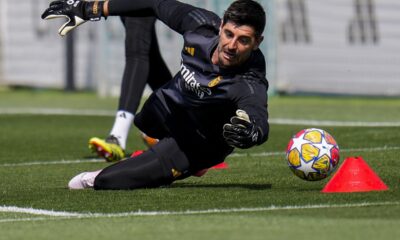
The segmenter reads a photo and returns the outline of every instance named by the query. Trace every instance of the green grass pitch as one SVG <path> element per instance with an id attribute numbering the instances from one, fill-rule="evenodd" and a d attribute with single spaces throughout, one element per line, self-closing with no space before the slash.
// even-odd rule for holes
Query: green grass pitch
<path id="1" fill-rule="evenodd" d="M 239 150 L 226 160 L 230 168 L 221 170 L 211 170 L 201 178 L 191 178 L 174 183 L 171 187 L 130 191 L 71 191 L 66 188 L 68 180 L 79 172 L 98 169 L 108 165 L 87 150 L 87 141 L 92 136 L 105 137 L 113 124 L 113 115 L 118 99 L 99 99 L 92 93 L 65 93 L 49 91 L 18 91 L 0 90 L 0 239 L 55 239 L 59 240 L 80 239 L 398 239 L 400 235 L 400 99 L 333 97 L 271 97 L 269 102 L 271 129 L 269 141 L 263 145 L 247 150 Z M 357 193 L 325 194 L 320 192 L 330 178 L 316 182 L 307 182 L 295 177 L 288 168 L 284 158 L 284 151 L 291 136 L 300 130 L 308 127 L 318 127 L 326 130 L 334 136 L 341 148 L 341 162 L 349 156 L 361 156 L 389 187 L 389 191 L 380 191 Z M 137 130 L 132 129 L 128 144 L 130 151 L 144 149 Z M 290 119 L 290 124 L 284 121 Z"/>

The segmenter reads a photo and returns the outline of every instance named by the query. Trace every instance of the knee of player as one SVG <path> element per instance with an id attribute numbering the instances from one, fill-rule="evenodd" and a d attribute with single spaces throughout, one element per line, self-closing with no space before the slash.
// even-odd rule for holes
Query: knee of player
<path id="1" fill-rule="evenodd" d="M 98 190 L 111 189 L 114 181 L 109 174 L 100 174 L 95 178 L 94 185 L 94 189 Z"/>

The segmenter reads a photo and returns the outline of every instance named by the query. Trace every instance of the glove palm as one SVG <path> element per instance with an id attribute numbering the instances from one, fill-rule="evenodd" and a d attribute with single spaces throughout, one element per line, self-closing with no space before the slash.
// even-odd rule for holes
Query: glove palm
<path id="1" fill-rule="evenodd" d="M 246 148 L 250 148 L 258 143 L 259 133 L 256 126 L 250 119 L 248 115 L 245 111 L 239 109 L 236 111 L 236 115 L 230 119 L 230 123 L 224 124 L 223 129 L 223 135 L 227 143 L 231 146 L 245 149 Z"/>

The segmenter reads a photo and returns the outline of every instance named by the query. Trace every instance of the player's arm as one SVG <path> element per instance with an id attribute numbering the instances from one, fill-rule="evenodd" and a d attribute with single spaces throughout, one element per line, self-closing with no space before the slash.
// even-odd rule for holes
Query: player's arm
<path id="1" fill-rule="evenodd" d="M 63 36 L 73 29 L 87 21 L 98 21 L 101 17 L 114 16 L 128 16 L 132 17 L 155 16 L 171 28 L 181 34 L 189 30 L 194 29 L 201 25 L 210 25 L 216 29 L 218 29 L 220 21 L 219 17 L 213 13 L 204 9 L 194 7 L 194 6 L 173 0 L 138 0 L 134 1 L 130 0 L 94 1 L 74 0 L 57 0 L 50 3 L 49 7 L 42 15 L 42 19 L 66 18 L 67 22 L 59 28 L 59 33 Z"/>
<path id="2" fill-rule="evenodd" d="M 146 13 L 149 14 L 153 13 L 154 16 L 163 22 L 172 29 L 181 34 L 189 30 L 195 29 L 201 25 L 210 25 L 218 30 L 220 23 L 220 18 L 214 13 L 204 9 L 195 7 L 191 5 L 174 0 L 138 0 L 134 1 L 130 0 L 112 0 L 107 4 L 108 10 L 108 14 L 111 16 L 139 16 Z"/>
<path id="3" fill-rule="evenodd" d="M 256 145 L 260 145 L 268 139 L 269 129 L 267 103 L 267 90 L 268 86 L 265 78 L 260 74 L 250 72 L 242 76 L 242 80 L 241 84 L 240 91 L 236 91 L 234 98 L 237 103 L 238 110 L 236 111 L 236 115 L 231 118 L 229 123 L 225 124 L 223 127 L 223 135 L 227 143 L 233 147 L 244 148 L 249 148 Z"/>

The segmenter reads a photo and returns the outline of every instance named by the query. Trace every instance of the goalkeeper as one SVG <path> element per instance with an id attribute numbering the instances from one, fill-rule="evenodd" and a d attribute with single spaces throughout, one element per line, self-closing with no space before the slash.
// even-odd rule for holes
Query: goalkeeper
<path id="1" fill-rule="evenodd" d="M 234 148 L 249 148 L 267 141 L 269 130 L 267 106 L 267 95 L 268 83 L 265 77 L 265 59 L 258 47 L 263 39 L 262 35 L 265 25 L 265 12 L 260 4 L 252 0 L 238 0 L 232 3 L 225 12 L 222 20 L 212 12 L 173 0 L 119 0 L 90 2 L 70 0 L 59 0 L 51 3 L 49 8 L 43 13 L 42 18 L 47 19 L 64 16 L 70 20 L 61 27 L 60 31 L 68 31 L 87 21 L 94 21 L 107 16 L 134 16 L 153 15 L 184 37 L 184 44 L 181 54 L 181 68 L 174 78 L 151 95 L 133 121 L 137 127 L 149 136 L 160 139 L 158 143 L 140 155 L 118 162 L 98 171 L 78 174 L 69 183 L 69 188 L 74 189 L 90 188 L 99 189 L 131 189 L 157 187 L 170 184 L 176 180 L 183 179 L 224 161 Z"/>

